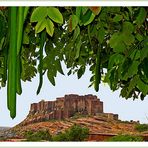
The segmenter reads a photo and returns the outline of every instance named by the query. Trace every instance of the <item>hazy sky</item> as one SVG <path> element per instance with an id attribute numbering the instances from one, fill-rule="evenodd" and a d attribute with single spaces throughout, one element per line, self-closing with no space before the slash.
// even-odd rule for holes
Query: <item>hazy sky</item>
<path id="1" fill-rule="evenodd" d="M 44 79 L 44 83 L 41 91 L 39 95 L 37 97 L 36 92 L 38 85 L 38 75 L 35 79 L 34 78 L 32 82 L 22 83 L 23 91 L 22 95 L 17 97 L 17 113 L 16 118 L 12 120 L 9 115 L 9 112 L 7 108 L 6 101 L 7 100 L 6 95 L 6 88 L 2 88 L 0 94 L 0 126 L 13 126 L 19 123 L 24 120 L 28 113 L 30 108 L 30 104 L 35 102 L 39 102 L 41 99 L 48 100 L 55 100 L 56 97 L 61 97 L 65 95 L 66 94 L 76 94 L 83 95 L 90 94 L 97 95 L 104 103 L 104 112 L 108 112 L 115 113 L 119 114 L 119 118 L 122 120 L 140 120 L 140 122 L 144 123 L 148 123 L 148 108 L 147 110 L 148 102 L 148 97 L 146 97 L 144 101 L 138 100 L 133 101 L 132 99 L 126 100 L 120 97 L 119 96 L 119 91 L 113 92 L 111 91 L 107 85 L 101 85 L 100 90 L 97 94 L 93 88 L 88 88 L 89 84 L 89 80 L 91 75 L 89 71 L 87 70 L 85 74 L 82 78 L 78 80 L 76 75 L 66 76 L 67 75 L 64 76 L 60 74 L 57 75 L 56 82 L 56 87 L 52 86 L 45 75 Z M 64 66 L 65 75 L 67 71 Z"/>

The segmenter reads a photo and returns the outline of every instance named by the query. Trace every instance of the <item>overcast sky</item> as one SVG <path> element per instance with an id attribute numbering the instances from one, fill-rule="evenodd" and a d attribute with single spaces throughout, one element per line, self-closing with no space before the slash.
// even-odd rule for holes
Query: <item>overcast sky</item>
<path id="1" fill-rule="evenodd" d="M 93 88 L 88 88 L 89 84 L 89 81 L 91 74 L 87 68 L 87 70 L 84 76 L 82 76 L 82 78 L 78 80 L 76 75 L 69 76 L 58 74 L 56 80 L 56 85 L 55 87 L 51 85 L 46 76 L 44 78 L 44 83 L 41 91 L 39 95 L 37 96 L 36 97 L 36 92 L 38 85 L 38 75 L 35 79 L 34 78 L 32 82 L 22 83 L 23 91 L 22 95 L 17 97 L 17 113 L 16 118 L 12 120 L 10 117 L 9 112 L 7 108 L 6 88 L 2 88 L 0 94 L 0 126 L 13 126 L 19 123 L 24 120 L 29 112 L 30 106 L 31 103 L 38 102 L 42 99 L 47 100 L 55 100 L 55 98 L 64 96 L 66 94 L 76 94 L 83 95 L 90 94 L 97 95 L 104 103 L 104 112 L 109 112 L 119 114 L 119 118 L 122 120 L 140 120 L 141 123 L 148 123 L 148 118 L 147 120 L 148 114 L 148 97 L 146 97 L 144 101 L 138 100 L 133 101 L 132 99 L 126 100 L 120 97 L 119 96 L 119 91 L 113 92 L 111 91 L 107 85 L 102 84 L 98 93 L 95 92 Z M 67 71 L 65 67 L 63 68 L 66 75 Z"/>

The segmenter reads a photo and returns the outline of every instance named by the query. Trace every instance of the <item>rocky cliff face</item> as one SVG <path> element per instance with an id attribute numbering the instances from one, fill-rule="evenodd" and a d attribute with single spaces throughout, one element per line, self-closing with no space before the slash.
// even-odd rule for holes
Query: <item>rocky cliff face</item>
<path id="1" fill-rule="evenodd" d="M 93 115 L 91 116 L 101 115 L 105 116 L 108 118 L 118 119 L 118 115 L 115 115 L 111 113 L 103 113 L 103 102 L 99 101 L 101 100 L 97 98 L 97 96 L 92 95 L 78 96 L 80 95 L 71 94 L 70 95 L 66 95 L 63 97 L 58 98 L 54 101 L 45 101 L 43 100 L 38 103 L 35 103 L 31 104 L 30 110 L 28 115 L 27 117 L 21 124 L 25 125 L 28 124 L 37 122 L 46 121 L 54 119 L 55 120 L 59 120 L 69 118 L 75 115 L 75 114 L 86 115 Z"/>

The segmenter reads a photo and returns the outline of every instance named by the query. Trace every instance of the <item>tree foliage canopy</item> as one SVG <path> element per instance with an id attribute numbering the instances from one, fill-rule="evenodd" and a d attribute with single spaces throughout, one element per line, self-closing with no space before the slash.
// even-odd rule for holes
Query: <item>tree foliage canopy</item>
<path id="1" fill-rule="evenodd" d="M 86 127 L 82 127 L 79 125 L 74 125 L 72 126 L 64 132 L 61 133 L 53 137 L 53 141 L 84 141 L 88 138 L 89 134 L 89 129 Z"/>
<path id="2" fill-rule="evenodd" d="M 7 7 L 0 11 L 0 75 L 1 87 L 5 87 L 7 82 L 8 97 L 7 95 L 8 104 L 12 119 L 15 117 L 15 105 L 16 93 L 20 95 L 22 93 L 21 86 L 21 81 L 30 81 L 39 73 L 40 82 L 37 90 L 37 94 L 40 92 L 43 81 L 43 75 L 46 74 L 51 84 L 56 85 L 55 80 L 57 73 L 65 74 L 62 69 L 61 62 L 64 62 L 69 70 L 68 75 L 75 73 L 77 73 L 78 79 L 84 74 L 87 66 L 92 73 L 92 77 L 90 79 L 90 86 L 94 86 L 95 91 L 99 91 L 99 85 L 101 82 L 108 83 L 110 89 L 114 91 L 121 88 L 121 96 L 127 99 L 130 98 L 140 98 L 142 101 L 148 93 L 148 70 L 147 66 L 148 60 L 148 19 L 147 15 L 148 11 L 147 7 L 11 7 Z"/>

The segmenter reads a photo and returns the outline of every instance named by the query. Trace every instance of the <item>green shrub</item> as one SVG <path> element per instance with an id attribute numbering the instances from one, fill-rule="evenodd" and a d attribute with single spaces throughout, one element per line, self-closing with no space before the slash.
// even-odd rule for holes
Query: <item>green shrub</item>
<path id="1" fill-rule="evenodd" d="M 87 128 L 85 128 L 78 125 L 74 125 L 69 129 L 65 131 L 66 132 L 60 134 L 53 137 L 53 141 L 84 141 L 87 137 L 88 139 L 89 129 Z"/>
<path id="2" fill-rule="evenodd" d="M 0 141 L 4 141 L 8 139 L 5 137 L 0 137 Z"/>
<path id="3" fill-rule="evenodd" d="M 34 131 L 36 132 L 30 131 L 28 131 L 24 134 L 26 135 L 24 135 L 28 142 L 29 141 L 43 141 L 41 140 L 51 141 L 52 140 L 52 136 L 50 134 L 48 130 L 40 130 L 38 131 Z"/>
<path id="4" fill-rule="evenodd" d="M 63 133 L 61 133 L 53 137 L 53 141 L 69 141 L 69 138 L 65 132 Z"/>
<path id="5" fill-rule="evenodd" d="M 108 141 L 112 141 L 110 142 L 116 141 L 120 141 L 118 142 L 122 141 L 126 142 L 131 141 L 143 141 L 143 138 L 139 136 L 129 135 L 119 135 L 115 136 L 107 140 Z"/>
<path id="6" fill-rule="evenodd" d="M 137 124 L 135 127 L 136 130 L 140 132 L 147 131 L 148 129 L 148 124 Z"/>

